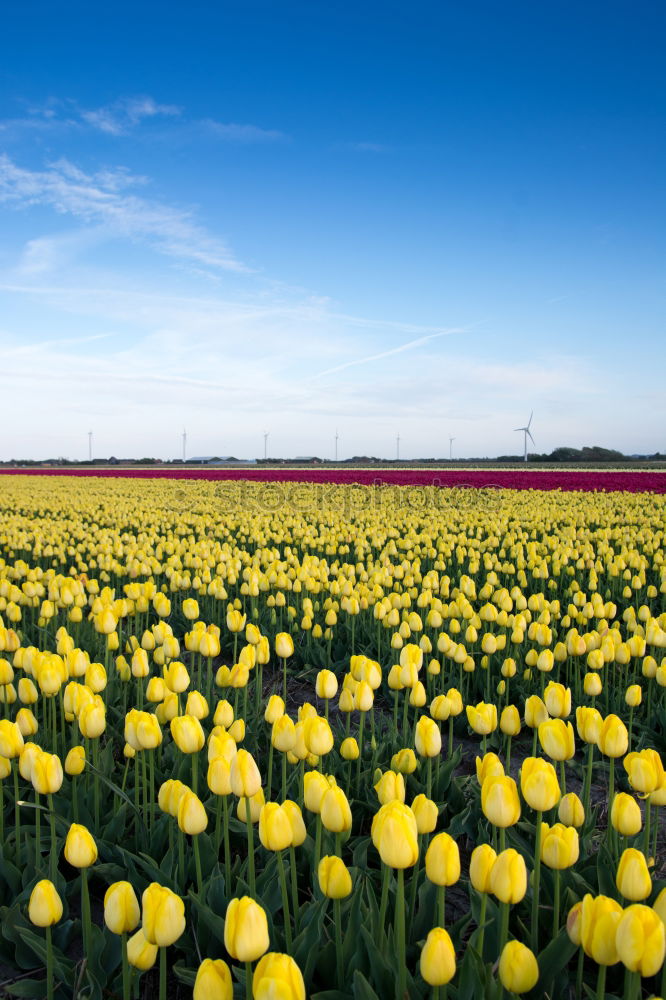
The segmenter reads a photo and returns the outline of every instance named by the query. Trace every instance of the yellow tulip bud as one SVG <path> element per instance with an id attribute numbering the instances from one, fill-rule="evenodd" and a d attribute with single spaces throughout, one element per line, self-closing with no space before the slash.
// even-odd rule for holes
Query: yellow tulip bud
<path id="1" fill-rule="evenodd" d="M 207 958 L 200 964 L 195 980 L 193 994 L 193 1000 L 233 1000 L 233 983 L 229 966 L 221 959 L 214 960 Z"/>
<path id="2" fill-rule="evenodd" d="M 263 956 L 255 968 L 252 983 L 253 997 L 257 1000 L 278 1000 L 305 1000 L 305 987 L 302 975 L 296 963 L 289 955 L 272 952 Z"/>
<path id="3" fill-rule="evenodd" d="M 501 902 L 514 904 L 520 902 L 525 896 L 527 885 L 527 872 L 524 859 L 514 848 L 508 848 L 498 854 L 490 874 L 490 887 L 492 892 Z"/>
<path id="4" fill-rule="evenodd" d="M 617 888 L 621 895 L 632 902 L 638 902 L 648 897 L 652 890 L 652 882 L 644 853 L 634 848 L 628 848 L 623 851 L 617 868 L 616 881 Z"/>
<path id="5" fill-rule="evenodd" d="M 171 734 L 176 744 L 181 752 L 188 754 L 196 753 L 202 749 L 205 743 L 205 735 L 199 720 L 193 716 L 189 715 L 175 716 L 171 721 L 170 726 Z"/>
<path id="6" fill-rule="evenodd" d="M 570 759 L 575 755 L 575 744 L 573 727 L 570 722 L 566 723 L 560 718 L 546 720 L 539 725 L 538 730 L 539 741 L 543 749 L 553 760 L 562 761 Z"/>
<path id="7" fill-rule="evenodd" d="M 69 751 L 65 761 L 64 769 L 67 774 L 71 776 L 77 776 L 81 774 L 85 768 L 86 760 L 85 750 L 83 746 L 75 746 Z"/>
<path id="8" fill-rule="evenodd" d="M 616 934 L 616 942 L 619 958 L 630 972 L 637 972 L 643 977 L 650 977 L 655 975 L 663 965 L 666 948 L 664 925 L 658 913 L 646 905 L 634 904 L 626 908 L 618 924 Z"/>
<path id="9" fill-rule="evenodd" d="M 261 809 L 259 819 L 259 834 L 260 840 L 265 849 L 273 851 L 281 851 L 292 845 L 292 829 L 288 814 L 284 810 L 282 806 L 274 802 L 268 802 Z"/>
<path id="10" fill-rule="evenodd" d="M 628 794 L 620 792 L 614 796 L 611 808 L 611 822 L 614 829 L 624 836 L 635 836 L 642 828 L 642 817 L 640 807 L 634 798 Z"/>
<path id="11" fill-rule="evenodd" d="M 418 833 L 422 835 L 432 833 L 436 827 L 438 816 L 438 808 L 436 803 L 421 793 L 415 797 L 412 803 L 411 808 L 416 818 Z"/>
<path id="12" fill-rule="evenodd" d="M 565 826 L 572 827 L 580 827 L 584 824 L 585 818 L 585 813 L 582 801 L 577 794 L 572 792 L 563 796 L 560 802 L 558 813 L 558 818 Z"/>
<path id="13" fill-rule="evenodd" d="M 403 775 L 389 770 L 383 773 L 380 778 L 374 785 L 379 801 L 382 806 L 394 800 L 404 803 L 405 799 L 405 784 Z"/>
<path id="14" fill-rule="evenodd" d="M 153 881 L 144 892 L 142 898 L 142 929 L 147 941 L 159 947 L 168 947 L 180 938 L 185 929 L 184 903 L 182 899 L 169 889 Z"/>
<path id="15" fill-rule="evenodd" d="M 208 820 L 204 805 L 195 793 L 191 789 L 186 789 L 179 800 L 177 815 L 177 820 L 179 828 L 182 832 L 193 836 L 201 833 L 207 828 Z"/>
<path id="16" fill-rule="evenodd" d="M 261 776 L 255 760 L 248 751 L 241 749 L 232 759 L 230 777 L 233 794 L 239 797 L 250 798 L 256 795 L 261 788 Z"/>
<path id="17" fill-rule="evenodd" d="M 373 843 L 377 849 L 384 864 L 391 868 L 402 869 L 413 866 L 418 858 L 418 831 L 415 817 L 410 808 L 396 799 L 382 806 L 373 819 L 371 832 Z"/>
<path id="18" fill-rule="evenodd" d="M 550 868 L 556 870 L 563 870 L 575 864 L 579 856 L 579 840 L 576 828 L 558 823 L 551 826 L 542 822 L 541 827 L 541 861 Z"/>
<path id="19" fill-rule="evenodd" d="M 131 932 L 138 926 L 141 917 L 139 903 L 132 885 L 126 881 L 119 881 L 112 884 L 107 890 L 104 897 L 104 920 L 111 932 L 118 935 Z"/>
<path id="20" fill-rule="evenodd" d="M 335 784 L 327 789 L 322 798 L 320 810 L 321 820 L 324 827 L 331 832 L 339 833 L 351 830 L 352 820 L 351 810 L 344 790 Z"/>
<path id="21" fill-rule="evenodd" d="M 352 888 L 352 882 L 350 873 L 343 861 L 338 856 L 326 856 L 321 859 L 318 868 L 318 881 L 322 894 L 328 898 L 335 899 L 343 899 L 350 895 Z"/>
<path id="22" fill-rule="evenodd" d="M 32 924 L 39 927 L 50 927 L 61 919 L 63 912 L 63 904 L 53 883 L 46 878 L 36 883 L 31 893 L 28 908 L 28 915 Z"/>
<path id="23" fill-rule="evenodd" d="M 248 896 L 230 900 L 226 911 L 224 931 L 224 944 L 229 955 L 235 960 L 241 962 L 254 962 L 266 952 L 270 944 L 266 913 L 261 906 Z"/>
<path id="24" fill-rule="evenodd" d="M 456 960 L 455 953 L 451 939 L 448 933 L 444 928 L 436 927 L 429 932 L 421 952 L 420 961 L 420 971 L 424 981 L 433 986 L 439 986 L 447 984 L 454 977 L 456 970 Z"/>
<path id="25" fill-rule="evenodd" d="M 139 928 L 134 935 L 130 937 L 127 943 L 127 953 L 129 964 L 141 971 L 147 971 L 154 965 L 157 958 L 158 950 L 157 946 L 147 940 L 143 928 Z"/>
<path id="26" fill-rule="evenodd" d="M 518 994 L 528 992 L 534 988 L 539 978 L 539 968 L 535 955 L 527 946 L 516 940 L 511 940 L 505 945 L 500 956 L 499 969 L 499 977 L 503 987 L 511 993 Z"/>
<path id="27" fill-rule="evenodd" d="M 483 813 L 490 822 L 497 827 L 504 828 L 514 825 L 520 817 L 521 810 L 516 783 L 513 778 L 502 775 L 490 775 L 484 780 L 481 790 L 481 802 Z"/>
<path id="28" fill-rule="evenodd" d="M 487 893 L 491 891 L 490 877 L 497 855 L 493 848 L 487 844 L 480 844 L 472 852 L 470 863 L 470 881 L 477 892 L 483 892 Z"/>
<path id="29" fill-rule="evenodd" d="M 606 756 L 614 758 L 618 758 L 624 756 L 628 748 L 628 732 L 625 725 L 618 716 L 611 714 L 603 721 L 597 742 L 599 750 Z"/>
<path id="30" fill-rule="evenodd" d="M 66 839 L 64 849 L 65 857 L 69 864 L 78 868 L 88 868 L 97 861 L 98 852 L 94 839 L 85 826 L 74 823 L 70 827 Z"/>
<path id="31" fill-rule="evenodd" d="M 428 847 L 425 858 L 426 874 L 429 880 L 434 884 L 440 886 L 452 886 L 460 879 L 460 857 L 457 842 L 448 834 L 444 832 L 435 836 Z"/>

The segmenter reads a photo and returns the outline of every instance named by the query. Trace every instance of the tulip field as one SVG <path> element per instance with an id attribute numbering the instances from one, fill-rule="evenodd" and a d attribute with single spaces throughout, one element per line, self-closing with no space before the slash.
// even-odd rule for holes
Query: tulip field
<path id="1" fill-rule="evenodd" d="M 632 1000 L 666 995 L 666 770 L 666 478 L 658 472 L 557 483 L 506 469 L 490 490 L 486 472 L 443 485 L 433 477 L 327 482 L 325 476 L 187 478 L 130 476 L 2 475 L 0 486 L 0 996 L 36 998 L 251 1000 L 376 1000 L 623 997 Z"/>

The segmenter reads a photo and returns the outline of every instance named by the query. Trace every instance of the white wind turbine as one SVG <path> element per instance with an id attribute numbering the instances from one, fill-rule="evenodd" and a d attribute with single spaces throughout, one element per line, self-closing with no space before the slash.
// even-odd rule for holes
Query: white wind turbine
<path id="1" fill-rule="evenodd" d="M 524 432 L 524 460 L 526 463 L 528 459 L 527 446 L 527 441 L 528 435 L 533 444 L 534 443 L 534 439 L 531 433 L 530 428 L 533 416 L 533 411 L 532 411 L 527 425 L 526 426 L 514 429 L 514 432 Z"/>

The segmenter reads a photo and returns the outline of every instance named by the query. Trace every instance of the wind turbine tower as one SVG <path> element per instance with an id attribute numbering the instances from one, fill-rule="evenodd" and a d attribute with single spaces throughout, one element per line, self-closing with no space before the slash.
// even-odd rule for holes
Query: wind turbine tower
<path id="1" fill-rule="evenodd" d="M 449 460 L 452 461 L 452 444 L 455 439 L 455 437 L 450 437 L 449 439 L 450 449 Z"/>
<path id="2" fill-rule="evenodd" d="M 339 461 L 338 460 L 338 442 L 339 436 L 338 431 L 336 428 L 335 435 L 335 453 L 334 451 L 335 457 L 335 462 Z"/>
<path id="3" fill-rule="evenodd" d="M 88 443 L 89 461 L 92 462 L 92 446 L 93 432 L 89 430 L 88 435 Z"/>
<path id="4" fill-rule="evenodd" d="M 396 440 L 396 460 L 399 460 L 400 456 L 400 435 L 398 432 Z"/>
<path id="5" fill-rule="evenodd" d="M 267 443 L 269 435 L 269 432 L 264 432 L 263 436 L 264 440 L 264 460 L 268 459 L 267 458 Z"/>
<path id="6" fill-rule="evenodd" d="M 182 434 L 182 460 L 184 464 L 186 461 L 187 436 L 186 431 L 184 427 Z"/>
<path id="7" fill-rule="evenodd" d="M 531 433 L 530 428 L 533 416 L 533 412 L 532 410 L 527 426 L 516 428 L 514 432 L 524 432 L 524 461 L 528 462 L 527 441 L 528 435 L 534 445 L 534 439 Z"/>

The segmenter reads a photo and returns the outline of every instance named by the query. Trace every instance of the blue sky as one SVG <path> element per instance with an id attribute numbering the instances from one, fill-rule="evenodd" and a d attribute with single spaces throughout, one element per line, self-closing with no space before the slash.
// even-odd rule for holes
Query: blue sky
<path id="1" fill-rule="evenodd" d="M 261 455 L 268 428 L 272 455 L 331 454 L 337 427 L 341 454 L 393 455 L 399 431 L 402 456 L 447 455 L 450 435 L 458 455 L 496 455 L 520 451 L 519 427 L 533 408 L 536 448 L 599 444 L 633 452 L 666 451 L 664 392 L 666 105 L 662 54 L 666 15 L 661 3 L 397 3 L 131 3 L 120 1 L 101 11 L 88 2 L 11 2 L 4 12 L 0 72 L 0 381 L 7 418 L 0 456 L 86 455 L 89 428 L 98 454 L 177 456 L 185 425 L 191 454 Z"/>

